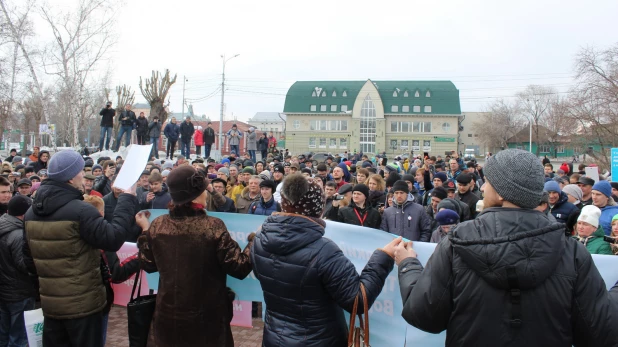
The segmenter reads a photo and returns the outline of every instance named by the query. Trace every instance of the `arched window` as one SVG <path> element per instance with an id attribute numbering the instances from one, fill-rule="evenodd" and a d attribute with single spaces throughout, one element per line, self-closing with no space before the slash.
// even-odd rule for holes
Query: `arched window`
<path id="1" fill-rule="evenodd" d="M 347 97 L 347 92 L 344 90 L 342 93 L 342 97 Z"/>
<path id="2" fill-rule="evenodd" d="M 337 95 L 336 91 L 333 90 L 332 95 L 332 97 L 336 97 Z"/>
<path id="3" fill-rule="evenodd" d="M 420 97 L 420 94 L 418 90 L 416 91 L 414 96 L 416 97 Z"/>
<path id="4" fill-rule="evenodd" d="M 397 97 L 398 95 L 396 89 L 393 93 L 393 97 Z"/>
<path id="5" fill-rule="evenodd" d="M 324 97 L 326 97 L 326 93 L 327 92 L 323 91 L 321 96 Z"/>
<path id="6" fill-rule="evenodd" d="M 431 92 L 428 90 L 427 89 L 425 96 L 426 97 L 428 98 L 431 97 Z"/>
<path id="7" fill-rule="evenodd" d="M 364 100 L 362 106 L 361 111 L 360 134 L 360 143 L 361 151 L 367 153 L 375 153 L 376 147 L 376 112 L 375 105 L 371 98 L 368 94 Z"/>
<path id="8" fill-rule="evenodd" d="M 405 91 L 404 92 L 403 97 L 408 97 L 409 95 L 407 90 Z"/>
<path id="9" fill-rule="evenodd" d="M 312 93 L 312 97 L 317 97 L 317 96 L 315 89 Z"/>

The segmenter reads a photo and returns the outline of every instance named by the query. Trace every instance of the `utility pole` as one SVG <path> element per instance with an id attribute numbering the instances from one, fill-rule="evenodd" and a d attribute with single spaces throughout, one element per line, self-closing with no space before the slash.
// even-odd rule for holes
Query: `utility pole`
<path id="1" fill-rule="evenodd" d="M 183 76 L 183 89 L 182 106 L 182 117 L 181 122 L 183 122 L 185 117 L 184 118 L 185 108 L 185 82 L 188 81 L 184 75 Z"/>
<path id="2" fill-rule="evenodd" d="M 237 54 L 227 59 L 226 60 L 225 55 L 221 55 L 223 63 L 222 75 L 221 92 L 220 118 L 219 133 L 219 155 L 222 156 L 223 140 L 223 126 L 224 104 L 225 81 L 225 66 L 228 61 L 240 55 Z"/>

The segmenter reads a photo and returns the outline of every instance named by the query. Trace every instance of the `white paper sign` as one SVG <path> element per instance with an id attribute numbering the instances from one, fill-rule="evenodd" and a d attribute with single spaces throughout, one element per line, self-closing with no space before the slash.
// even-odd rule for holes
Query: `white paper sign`
<path id="1" fill-rule="evenodd" d="M 599 182 L 599 176 L 598 167 L 586 167 L 585 169 L 585 173 L 586 177 L 588 177 L 596 181 L 594 182 Z"/>
<path id="2" fill-rule="evenodd" d="M 124 190 L 129 190 L 138 180 L 146 166 L 152 150 L 152 145 L 131 145 L 130 147 L 119 174 L 114 183 L 114 187 Z"/>

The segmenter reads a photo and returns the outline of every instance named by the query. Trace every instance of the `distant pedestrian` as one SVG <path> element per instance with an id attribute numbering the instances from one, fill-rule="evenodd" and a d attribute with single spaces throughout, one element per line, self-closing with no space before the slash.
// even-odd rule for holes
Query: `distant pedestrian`
<path id="1" fill-rule="evenodd" d="M 156 157 L 154 158 L 159 159 L 158 150 L 158 145 L 161 133 L 161 124 L 160 124 L 158 116 L 155 116 L 148 126 L 149 130 L 148 136 L 149 136 L 151 142 L 153 147 L 151 155 L 151 157 Z"/>
<path id="2" fill-rule="evenodd" d="M 174 155 L 175 147 L 180 135 L 180 127 L 177 125 L 175 117 L 172 117 L 169 123 L 165 126 L 164 130 L 164 134 L 167 138 L 167 142 L 166 159 L 173 159 Z"/>
<path id="3" fill-rule="evenodd" d="M 257 160 L 256 156 L 257 144 L 257 135 L 254 127 L 250 127 L 247 136 L 246 145 L 252 162 L 256 162 Z"/>
<path id="4" fill-rule="evenodd" d="M 119 116 L 120 126 L 117 137 L 116 142 L 116 146 L 115 151 L 119 150 L 121 144 L 122 136 L 125 135 L 125 147 L 129 146 L 131 142 L 131 135 L 136 119 L 135 113 L 131 109 L 131 104 L 125 104 L 125 110 L 121 112 Z"/>
<path id="5" fill-rule="evenodd" d="M 196 151 L 196 155 L 199 159 L 200 158 L 202 153 L 200 148 L 204 145 L 204 141 L 202 128 L 201 126 L 197 126 L 197 130 L 195 130 L 194 136 L 194 140 Z"/>
<path id="6" fill-rule="evenodd" d="M 99 114 L 102 116 L 100 124 L 101 130 L 100 134 L 100 138 L 99 151 L 102 151 L 104 147 L 106 151 L 109 150 L 110 142 L 113 130 L 113 122 L 115 115 L 116 110 L 112 108 L 112 101 L 107 101 L 105 108 L 102 109 Z"/>
<path id="7" fill-rule="evenodd" d="M 206 158 L 210 158 L 211 154 L 212 145 L 215 143 L 215 133 L 213 128 L 212 127 L 212 122 L 208 120 L 207 127 L 203 132 L 204 148 L 205 152 L 204 157 Z"/>
<path id="8" fill-rule="evenodd" d="M 242 137 L 242 133 L 238 130 L 238 128 L 236 124 L 232 124 L 232 129 L 228 131 L 227 135 L 230 147 L 230 152 L 235 154 L 236 156 L 240 156 L 239 146 Z"/>
<path id="9" fill-rule="evenodd" d="M 180 125 L 181 147 L 181 155 L 185 155 L 185 158 L 190 159 L 190 151 L 192 138 L 195 131 L 194 126 L 191 121 L 191 118 L 187 116 L 184 122 Z"/>
<path id="10" fill-rule="evenodd" d="M 140 114 L 138 118 L 137 118 L 135 122 L 135 126 L 137 137 L 137 141 L 138 145 L 145 145 L 148 143 L 149 137 L 149 127 L 148 120 L 145 116 L 144 112 L 140 112 Z"/>

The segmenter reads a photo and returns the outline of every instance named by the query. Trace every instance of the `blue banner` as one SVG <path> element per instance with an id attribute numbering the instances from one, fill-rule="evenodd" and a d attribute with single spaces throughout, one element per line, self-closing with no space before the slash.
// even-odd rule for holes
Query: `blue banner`
<path id="1" fill-rule="evenodd" d="M 618 182 L 618 148 L 612 148 L 611 151 L 611 174 L 612 182 Z"/>
<path id="2" fill-rule="evenodd" d="M 396 266 L 387 279 L 384 288 L 376 300 L 370 311 L 370 326 L 371 338 L 370 345 L 375 346 L 404 346 L 408 344 L 412 346 L 444 346 L 447 333 L 433 334 L 424 332 L 408 325 L 401 316 L 403 308 L 399 286 Z M 379 230 L 328 221 L 326 221 L 325 236 L 334 241 L 348 258 L 352 261 L 358 272 L 360 273 L 375 250 L 389 243 L 396 236 Z M 257 231 L 265 220 L 264 216 L 209 212 L 209 215 L 222 219 L 233 239 L 237 241 L 242 249 L 247 245 L 247 236 L 252 232 Z M 263 292 L 258 281 L 252 273 L 242 281 L 228 276 L 227 284 L 238 294 L 238 300 L 255 301 L 263 301 Z M 594 260 L 609 289 L 618 281 L 618 256 L 609 256 L 593 255 Z M 436 244 L 415 242 L 414 247 L 422 264 L 425 265 L 435 248 Z M 157 272 L 147 276 L 150 288 L 156 290 L 158 286 L 159 276 Z M 151 221 L 160 215 L 167 214 L 168 210 L 151 210 Z"/>

